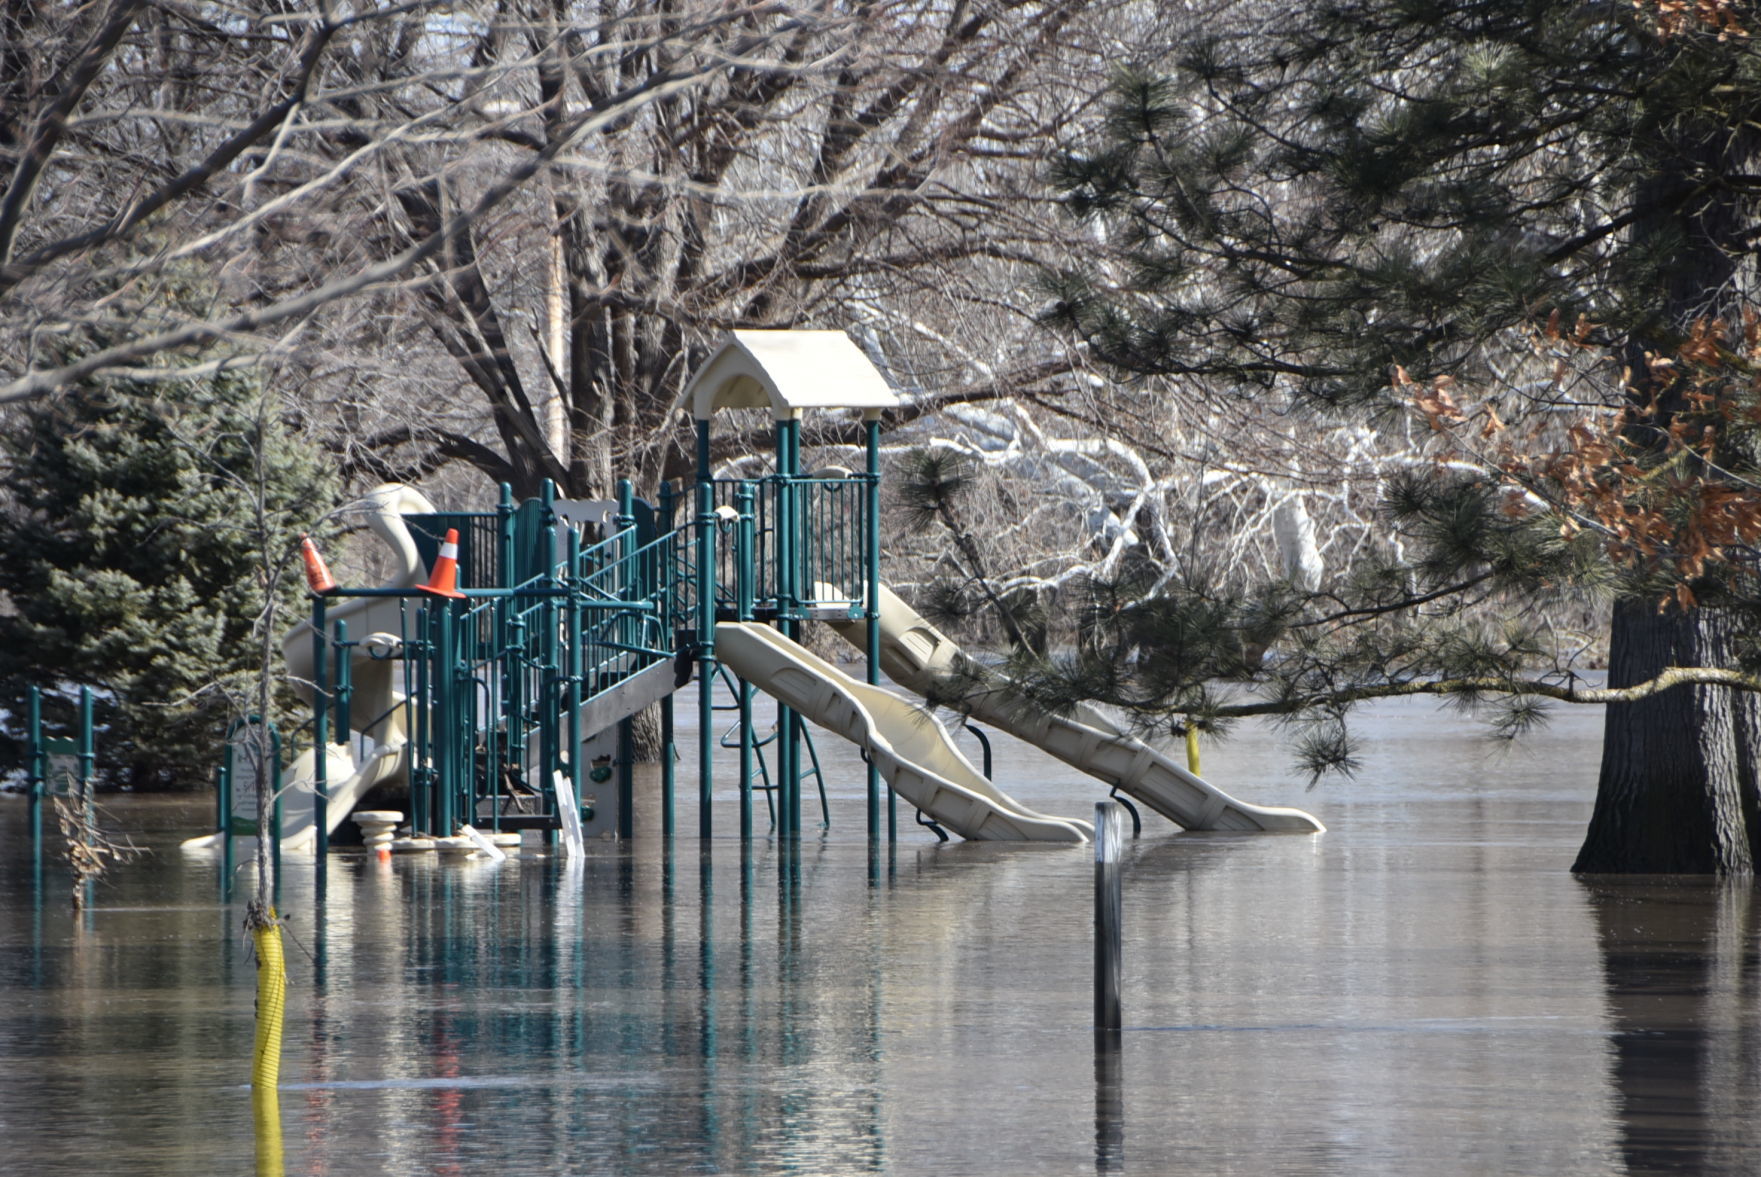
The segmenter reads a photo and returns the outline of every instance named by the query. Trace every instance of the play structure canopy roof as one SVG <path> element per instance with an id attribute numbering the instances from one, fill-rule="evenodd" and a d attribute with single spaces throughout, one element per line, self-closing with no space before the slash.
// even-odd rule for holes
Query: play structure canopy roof
<path id="1" fill-rule="evenodd" d="M 707 420 L 718 410 L 728 408 L 769 408 L 778 420 L 796 417 L 807 408 L 849 408 L 871 413 L 898 406 L 899 400 L 879 371 L 843 332 L 824 330 L 742 330 L 730 332 L 710 359 L 697 371 L 683 392 L 683 400 L 696 420 Z"/>

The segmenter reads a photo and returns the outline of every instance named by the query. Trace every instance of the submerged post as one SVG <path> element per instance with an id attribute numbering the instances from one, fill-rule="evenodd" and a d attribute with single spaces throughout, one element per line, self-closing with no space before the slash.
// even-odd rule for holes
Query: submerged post
<path id="1" fill-rule="evenodd" d="M 33 685 L 28 692 L 28 753 L 29 825 L 33 851 L 33 877 L 40 889 L 42 869 L 42 807 L 47 783 L 46 754 L 42 731 L 41 688 Z"/>
<path id="2" fill-rule="evenodd" d="M 658 592 L 661 605 L 661 632 L 676 643 L 680 626 L 674 612 L 677 574 L 675 520 L 677 506 L 672 483 L 661 482 L 659 494 L 660 502 L 657 531 L 666 536 L 663 557 L 652 570 L 658 582 L 647 584 L 647 591 Z M 662 837 L 669 847 L 672 843 L 676 827 L 675 796 L 676 783 L 674 694 L 667 694 L 660 700 L 661 748 L 661 793 Z"/>
<path id="3" fill-rule="evenodd" d="M 738 484 L 736 495 L 738 521 L 734 537 L 737 621 L 752 621 L 756 595 L 754 559 L 756 550 L 755 510 L 755 491 L 751 482 L 743 481 Z M 739 734 L 739 820 L 742 845 L 750 844 L 752 835 L 753 742 L 752 719 L 752 689 L 743 679 L 735 678 L 732 684 L 737 695 Z"/>
<path id="4" fill-rule="evenodd" d="M 96 818 L 94 779 L 95 779 L 94 698 L 89 686 L 82 685 L 79 694 L 79 724 L 78 763 L 79 781 L 85 820 L 89 828 L 95 828 Z"/>
<path id="5" fill-rule="evenodd" d="M 879 410 L 869 410 L 864 413 L 865 465 L 863 505 L 864 533 L 863 538 L 864 598 L 866 682 L 878 686 L 880 679 L 880 537 L 879 498 L 880 469 L 879 462 Z M 868 841 L 872 847 L 880 841 L 882 796 L 879 770 L 871 757 L 867 763 L 866 786 Z M 891 831 L 896 840 L 896 822 Z"/>
<path id="6" fill-rule="evenodd" d="M 627 599 L 641 596 L 646 587 L 641 582 L 636 553 L 640 547 L 640 538 L 636 530 L 633 484 L 627 479 L 620 479 L 617 485 L 618 511 L 613 523 L 618 535 L 617 556 L 621 570 L 617 579 L 619 595 Z M 616 761 L 619 837 L 627 841 L 634 837 L 634 772 L 635 750 L 633 716 L 618 720 Z M 613 623 L 611 631 L 619 644 L 628 649 L 637 641 L 627 612 Z M 578 758 L 578 726 L 571 731 L 571 767 Z M 572 767 L 576 796 L 580 796 L 582 781 L 579 769 Z M 574 640 L 580 645 L 580 610 L 578 606 Z M 584 688 L 576 701 L 578 707 L 586 694 Z M 577 544 L 571 550 L 578 559 L 579 549 Z M 621 656 L 618 662 L 628 665 Z M 572 575 L 581 575 L 578 568 Z"/>
<path id="7" fill-rule="evenodd" d="M 696 641 L 699 716 L 699 776 L 698 823 L 700 839 L 707 841 L 712 835 L 712 798 L 714 738 L 713 695 L 715 675 L 716 578 L 717 534 L 713 484 L 705 479 L 697 484 L 697 528 Z"/>
<path id="8" fill-rule="evenodd" d="M 328 722 L 331 704 L 326 695 L 328 680 L 328 651 L 326 619 L 327 603 L 323 597 L 313 596 L 311 627 L 313 646 L 313 738 L 314 750 L 313 773 L 313 800 L 315 884 L 321 895 L 326 882 L 329 825 L 327 768 L 328 754 Z"/>
<path id="9" fill-rule="evenodd" d="M 1101 801 L 1095 807 L 1094 988 L 1094 1026 L 1097 1036 L 1118 1034 L 1122 1028 L 1121 987 L 1122 957 L 1122 887 L 1119 862 L 1123 843 L 1124 818 L 1121 807 L 1114 801 Z"/>
<path id="10" fill-rule="evenodd" d="M 795 620 L 801 586 L 797 583 L 797 538 L 799 495 L 797 489 L 799 419 L 779 416 L 776 422 L 776 492 L 773 531 L 773 557 L 775 562 L 776 628 L 785 637 L 794 641 L 799 635 L 799 627 Z M 779 700 L 777 710 L 776 765 L 777 831 L 785 839 L 799 836 L 799 787 L 800 783 L 798 730 L 794 711 Z"/>

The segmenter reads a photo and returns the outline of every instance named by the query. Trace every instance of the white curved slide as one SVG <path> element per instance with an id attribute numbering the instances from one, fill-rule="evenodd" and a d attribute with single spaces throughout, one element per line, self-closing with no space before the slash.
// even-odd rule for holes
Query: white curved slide
<path id="1" fill-rule="evenodd" d="M 330 602 L 326 622 L 346 621 L 354 647 L 351 662 L 351 724 L 356 725 L 344 743 L 330 744 L 325 762 L 328 830 L 333 833 L 374 786 L 407 781 L 406 730 L 400 640 L 402 602 L 396 598 L 354 597 Z M 412 487 L 387 483 L 372 490 L 344 514 L 364 514 L 367 524 L 388 547 L 393 572 L 382 588 L 409 588 L 425 582 L 427 572 L 402 515 L 434 513 L 433 504 Z M 313 805 L 316 759 L 313 749 L 304 750 L 284 771 L 282 778 L 283 811 L 281 844 L 283 851 L 311 853 L 316 846 Z M 292 627 L 283 639 L 284 660 L 297 693 L 309 703 L 313 697 L 314 654 L 311 622 L 306 618 Z M 218 846 L 218 833 L 185 841 L 186 850 Z"/>
<path id="2" fill-rule="evenodd" d="M 1041 815 L 1023 807 L 995 788 L 955 747 L 944 728 L 928 711 L 886 690 L 856 680 L 769 627 L 752 623 L 724 622 L 715 627 L 715 656 L 733 671 L 809 719 L 861 747 L 897 794 L 951 831 L 971 840 L 1082 842 L 1093 836 L 1089 823 Z"/>
<path id="3" fill-rule="evenodd" d="M 1128 732 L 1096 707 L 1079 703 L 1067 716 L 1025 707 L 1005 689 L 971 692 L 969 684 L 990 673 L 965 655 L 956 644 L 883 585 L 879 596 L 881 666 L 896 683 L 929 697 L 958 694 L 974 716 L 1048 752 L 1069 765 L 1113 785 L 1188 830 L 1318 833 L 1326 828 L 1312 815 L 1294 808 L 1259 806 L 1239 801 Z M 835 623 L 834 627 L 848 640 L 864 649 L 866 622 Z"/>

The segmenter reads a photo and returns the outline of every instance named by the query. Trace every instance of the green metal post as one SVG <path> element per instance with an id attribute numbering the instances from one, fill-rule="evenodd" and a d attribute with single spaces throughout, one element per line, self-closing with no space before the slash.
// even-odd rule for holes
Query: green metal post
<path id="1" fill-rule="evenodd" d="M 46 754 L 42 732 L 42 708 L 40 687 L 31 686 L 28 697 L 28 753 L 29 827 L 33 850 L 34 870 L 40 874 L 42 850 L 42 811 L 46 781 Z"/>
<path id="2" fill-rule="evenodd" d="M 326 636 L 326 600 L 322 597 L 313 597 L 312 634 L 314 658 L 313 682 L 314 794 L 313 802 L 316 884 L 321 891 L 326 882 L 328 839 L 328 784 L 327 780 L 329 703 L 325 695 L 329 681 L 328 666 L 328 644 Z"/>
<path id="3" fill-rule="evenodd" d="M 674 613 L 676 564 L 673 554 L 676 550 L 676 538 L 673 534 L 676 494 L 670 481 L 660 486 L 660 530 L 667 534 L 668 541 L 663 548 L 664 555 L 656 571 L 660 583 L 652 586 L 661 609 L 659 624 L 662 635 L 676 642 L 678 627 Z M 661 744 L 662 831 L 664 840 L 670 845 L 674 836 L 676 824 L 675 803 L 676 780 L 674 696 L 668 693 L 660 702 Z"/>
<path id="4" fill-rule="evenodd" d="M 42 807 L 47 785 L 47 756 L 42 729 L 41 688 L 32 685 L 29 692 L 28 720 L 29 724 L 29 820 L 33 851 L 33 882 L 40 899 L 43 871 Z"/>
<path id="5" fill-rule="evenodd" d="M 517 729 L 520 723 L 517 684 L 522 660 L 514 645 L 514 637 L 518 630 L 514 619 L 519 609 L 518 599 L 497 602 L 495 610 L 494 640 L 496 644 L 496 714 L 488 716 L 488 734 L 493 741 L 499 732 L 500 758 L 490 757 L 490 781 L 492 828 L 499 831 L 503 807 L 501 793 L 505 767 L 523 768 L 523 742 Z M 496 587 L 512 589 L 519 581 L 514 555 L 515 547 L 516 506 L 510 485 L 504 482 L 499 485 L 498 513 L 498 558 L 500 573 Z"/>
<path id="6" fill-rule="evenodd" d="M 335 725 L 339 740 L 347 745 L 352 731 L 352 669 L 351 646 L 348 639 L 348 627 L 345 619 L 334 622 L 334 647 L 337 653 L 336 662 Z"/>
<path id="7" fill-rule="evenodd" d="M 736 493 L 738 515 L 734 567 L 736 578 L 738 619 L 744 623 L 752 620 L 754 607 L 755 553 L 754 486 L 749 482 L 741 482 Z M 743 679 L 735 679 L 735 689 L 738 694 L 740 746 L 739 777 L 740 809 L 740 833 L 743 845 L 751 841 L 752 832 L 753 741 L 752 718 L 752 690 Z"/>
<path id="8" fill-rule="evenodd" d="M 580 713 L 583 697 L 584 662 L 580 578 L 580 535 L 571 526 L 567 539 L 568 596 L 566 610 L 567 644 L 567 714 L 568 772 L 575 804 L 579 807 L 582 785 L 581 747 L 583 734 L 580 727 Z M 626 836 L 623 827 L 627 819 L 625 812 L 619 811 L 620 837 Z"/>
<path id="9" fill-rule="evenodd" d="M 515 517 L 517 509 L 510 484 L 504 482 L 499 485 L 499 497 L 497 506 L 498 524 L 498 560 L 501 574 L 496 581 L 497 588 L 513 588 L 518 581 L 515 559 Z"/>
<path id="10" fill-rule="evenodd" d="M 233 737 L 237 729 L 237 721 L 228 731 L 221 760 L 217 768 L 215 780 L 216 792 L 216 816 L 215 829 L 220 832 L 224 839 L 223 845 L 230 845 L 232 800 L 231 795 L 231 765 L 235 745 Z"/>
<path id="11" fill-rule="evenodd" d="M 880 615 L 879 428 L 878 411 L 864 415 L 866 462 L 864 493 L 865 530 L 863 560 L 865 579 L 865 598 L 867 683 L 877 685 L 880 677 Z M 877 844 L 880 834 L 881 789 L 878 771 L 871 758 L 867 766 L 867 829 L 869 844 Z M 896 838 L 896 826 L 889 822 L 891 834 Z"/>
<path id="12" fill-rule="evenodd" d="M 436 750 L 438 754 L 435 817 L 438 836 L 451 836 L 457 831 L 453 800 L 460 769 L 455 762 L 456 741 L 454 737 L 459 727 L 458 690 L 459 678 L 454 639 L 455 619 L 451 601 L 442 601 L 433 607 L 435 636 L 433 645 L 435 663 L 432 677 L 436 688 Z"/>
<path id="13" fill-rule="evenodd" d="M 614 523 L 620 536 L 617 553 L 620 569 L 616 588 L 622 598 L 631 599 L 641 595 L 636 556 L 640 541 L 634 530 L 635 523 L 633 486 L 628 479 L 617 482 L 619 513 Z M 619 797 L 620 838 L 628 839 L 634 836 L 634 718 L 625 718 L 618 723 L 617 777 Z M 613 622 L 617 643 L 627 648 L 636 644 L 637 630 L 634 615 L 627 612 Z M 580 782 L 577 774 L 576 791 L 579 797 Z"/>
<path id="14" fill-rule="evenodd" d="M 710 434 L 710 422 L 706 419 L 696 421 L 696 444 L 697 480 L 701 483 L 708 483 L 712 481 Z"/>
<path id="15" fill-rule="evenodd" d="M 541 599 L 539 606 L 538 644 L 540 695 L 538 702 L 541 789 L 551 793 L 554 802 L 553 775 L 562 765 L 557 718 L 563 701 L 561 680 L 567 670 L 558 647 L 557 631 L 559 626 L 555 598 L 547 595 Z M 547 478 L 541 486 L 540 500 L 544 575 L 541 584 L 547 589 L 557 588 L 557 518 L 554 512 L 556 486 Z M 546 829 L 546 844 L 554 844 L 555 831 Z"/>
<path id="16" fill-rule="evenodd" d="M 775 525 L 775 549 L 779 632 L 793 641 L 799 637 L 799 626 L 795 616 L 802 586 L 797 582 L 800 562 L 799 539 L 799 500 L 797 492 L 799 422 L 791 418 L 777 421 L 777 454 L 778 492 Z M 785 839 L 800 837 L 800 765 L 799 720 L 792 709 L 778 706 L 778 825 Z"/>
<path id="17" fill-rule="evenodd" d="M 93 740 L 93 698 L 89 687 L 81 686 L 79 695 L 78 714 L 79 730 L 77 755 L 80 793 L 85 823 L 88 829 L 96 829 L 95 785 L 95 752 Z M 95 881 L 88 879 L 83 888 L 86 919 L 89 929 L 95 890 Z"/>
<path id="18" fill-rule="evenodd" d="M 95 757 L 93 711 L 94 702 L 90 687 L 81 686 L 79 697 L 79 735 L 78 756 L 80 788 L 84 802 L 85 816 L 88 826 L 95 822 L 95 803 L 93 783 L 95 775 Z"/>
<path id="19" fill-rule="evenodd" d="M 281 893 L 282 865 L 281 844 L 283 824 L 282 819 L 282 762 L 280 733 L 273 723 L 259 718 L 259 722 L 268 722 L 270 734 L 270 765 L 264 766 L 265 772 L 260 774 L 259 785 L 261 789 L 265 775 L 269 784 L 271 801 L 269 808 L 271 827 L 270 836 L 273 883 L 272 888 L 272 900 L 279 906 Z"/>
<path id="20" fill-rule="evenodd" d="M 419 636 L 414 644 L 405 639 L 406 660 L 414 653 L 414 684 L 409 696 L 413 702 L 415 739 L 411 763 L 411 791 L 412 833 L 431 834 L 435 832 L 432 820 L 432 787 L 433 773 L 431 735 L 434 720 L 429 651 L 430 609 L 424 604 L 415 610 L 414 629 Z"/>
<path id="21" fill-rule="evenodd" d="M 713 750 L 715 741 L 713 707 L 715 672 L 715 611 L 717 535 L 713 484 L 703 481 L 698 483 L 697 508 L 698 555 L 697 564 L 697 669 L 699 684 L 699 837 L 706 842 L 712 835 Z"/>
<path id="22" fill-rule="evenodd" d="M 229 899 L 233 867 L 232 842 L 230 816 L 231 803 L 230 774 L 231 744 L 229 739 L 228 747 L 216 769 L 215 780 L 217 802 L 216 807 L 220 815 L 219 828 L 220 850 L 220 888 L 222 901 Z"/>
<path id="23" fill-rule="evenodd" d="M 676 780 L 675 751 L 676 741 L 676 721 L 673 695 L 669 694 L 660 700 L 662 803 L 663 837 L 670 847 L 676 828 L 675 800 Z"/>

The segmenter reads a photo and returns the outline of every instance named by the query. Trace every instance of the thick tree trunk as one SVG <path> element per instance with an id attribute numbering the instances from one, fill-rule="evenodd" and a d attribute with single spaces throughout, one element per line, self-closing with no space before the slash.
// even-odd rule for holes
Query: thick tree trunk
<path id="1" fill-rule="evenodd" d="M 1761 761 L 1761 698 L 1721 688 L 1672 689 L 1639 703 L 1608 706 L 1599 787 L 1592 822 L 1574 868 L 1576 872 L 1753 875 L 1758 835 L 1756 773 Z M 1636 441 L 1652 445 L 1683 405 L 1681 390 L 1655 380 L 1647 354 L 1671 356 L 1689 324 L 1702 317 L 1720 316 L 1739 324 L 1761 284 L 1751 234 L 1758 210 L 1747 189 L 1731 185 L 1707 191 L 1705 176 L 1750 175 L 1761 160 L 1761 138 L 1748 123 L 1738 129 L 1686 119 L 1673 130 L 1677 137 L 1658 146 L 1654 179 L 1637 194 L 1632 240 L 1637 245 L 1667 244 L 1672 254 L 1653 290 L 1658 319 L 1627 341 Z M 1617 602 L 1611 632 L 1609 683 L 1618 686 L 1645 680 L 1667 666 L 1736 666 L 1737 617 L 1716 608 L 1658 610 L 1655 599 Z"/>
<path id="2" fill-rule="evenodd" d="M 1573 870 L 1582 873 L 1682 873 L 1732 875 L 1754 873 L 1758 822 L 1757 795 L 1757 749 L 1761 749 L 1761 700 L 1749 693 L 1713 687 L 1675 688 L 1640 702 L 1608 705 L 1598 792 L 1592 820 Z M 1625 600 L 1616 604 L 1612 626 L 1609 684 L 1618 687 L 1645 680 L 1669 665 L 1733 665 L 1734 622 L 1728 613 L 1707 607 L 1684 613 L 1672 605 L 1660 613 L 1654 600 Z"/>

